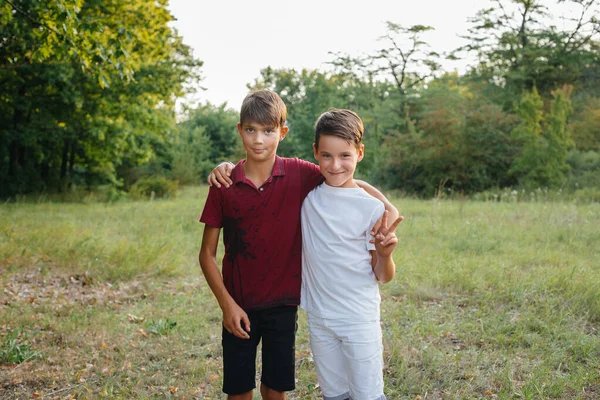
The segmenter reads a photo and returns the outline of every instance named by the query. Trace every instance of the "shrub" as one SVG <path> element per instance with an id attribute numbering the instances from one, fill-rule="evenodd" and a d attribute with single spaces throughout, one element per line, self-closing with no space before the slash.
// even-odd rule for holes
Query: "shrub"
<path id="1" fill-rule="evenodd" d="M 129 194 L 131 199 L 143 199 L 166 198 L 175 198 L 177 194 L 178 185 L 177 181 L 170 180 L 162 176 L 155 176 L 139 179 L 131 188 Z"/>

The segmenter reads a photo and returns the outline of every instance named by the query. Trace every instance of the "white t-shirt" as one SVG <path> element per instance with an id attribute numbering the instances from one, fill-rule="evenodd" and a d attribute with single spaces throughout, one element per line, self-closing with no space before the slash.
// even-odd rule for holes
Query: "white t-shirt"
<path id="1" fill-rule="evenodd" d="M 375 250 L 375 245 L 368 242 L 372 239 L 370 233 L 371 229 L 384 212 L 384 204 L 360 188 L 336 188 L 323 183 L 308 194 L 303 203 L 301 219 L 302 227 L 302 278 L 301 307 L 310 314 L 320 318 L 333 319 L 373 320 L 379 318 L 380 297 L 378 284 L 371 265 L 371 256 L 368 250 Z"/>

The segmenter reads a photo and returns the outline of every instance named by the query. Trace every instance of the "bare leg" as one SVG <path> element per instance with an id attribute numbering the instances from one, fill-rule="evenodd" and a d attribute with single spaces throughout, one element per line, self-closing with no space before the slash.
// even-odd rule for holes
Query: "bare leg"
<path id="1" fill-rule="evenodd" d="M 253 396 L 253 392 L 252 390 L 250 391 L 242 394 L 234 395 L 228 395 L 227 398 L 229 400 L 252 400 Z"/>
<path id="2" fill-rule="evenodd" d="M 261 395 L 263 400 L 286 400 L 286 396 L 285 392 L 280 392 L 269 388 L 265 385 L 262 382 L 260 388 Z"/>

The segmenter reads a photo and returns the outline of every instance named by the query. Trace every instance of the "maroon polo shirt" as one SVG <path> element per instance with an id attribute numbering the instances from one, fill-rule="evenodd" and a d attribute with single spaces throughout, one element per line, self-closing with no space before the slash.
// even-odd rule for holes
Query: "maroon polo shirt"
<path id="1" fill-rule="evenodd" d="M 230 188 L 211 186 L 200 221 L 212 227 L 223 228 L 223 239 L 225 250 L 222 266 L 222 273 L 225 286 L 232 297 L 244 310 L 250 311 L 284 305 L 298 305 L 300 300 L 301 282 L 301 255 L 302 247 L 300 214 L 302 202 L 308 193 L 323 180 L 318 167 L 314 164 L 295 158 L 281 158 L 276 156 L 274 166 L 270 178 L 260 187 L 255 187 L 253 183 L 245 177 L 242 166 L 245 160 L 240 161 L 233 170 L 231 176 L 233 183 Z"/>

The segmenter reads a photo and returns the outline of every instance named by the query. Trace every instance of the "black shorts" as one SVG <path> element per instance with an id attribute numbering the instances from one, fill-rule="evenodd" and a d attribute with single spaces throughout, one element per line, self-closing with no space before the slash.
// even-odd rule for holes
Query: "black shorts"
<path id="1" fill-rule="evenodd" d="M 222 339 L 224 375 L 223 384 L 223 392 L 232 395 L 245 393 L 255 388 L 257 346 L 262 339 L 262 367 L 261 382 L 269 388 L 281 392 L 295 390 L 295 336 L 297 328 L 297 306 L 282 306 L 253 312 L 247 312 L 251 325 L 250 339 L 241 339 L 231 334 L 223 327 Z"/>

